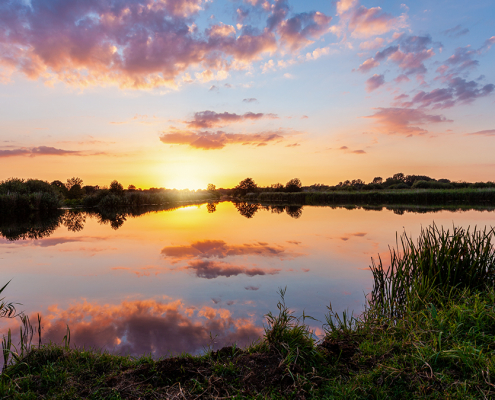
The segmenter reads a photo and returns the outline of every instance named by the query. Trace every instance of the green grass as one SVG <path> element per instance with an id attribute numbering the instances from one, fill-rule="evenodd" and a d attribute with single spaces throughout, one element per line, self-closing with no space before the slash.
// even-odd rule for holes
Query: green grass
<path id="1" fill-rule="evenodd" d="M 103 352 L 69 347 L 69 330 L 64 344 L 60 346 L 50 344 L 34 348 L 7 368 L 0 377 L 0 398 L 67 399 L 76 398 L 99 399 L 218 399 L 222 398 L 257 399 L 495 399 L 495 307 L 493 230 L 443 230 L 433 226 L 424 230 L 416 242 L 403 235 L 391 253 L 392 266 L 384 268 L 379 260 L 371 266 L 375 280 L 374 290 L 365 311 L 359 317 L 346 313 L 336 314 L 330 307 L 324 327 L 325 337 L 318 341 L 306 322 L 308 316 L 296 317 L 285 304 L 285 290 L 281 290 L 277 313 L 266 315 L 265 335 L 258 342 L 247 348 L 228 347 L 196 356 L 183 355 L 179 357 L 155 360 L 145 356 L 137 359 L 112 355 Z"/>

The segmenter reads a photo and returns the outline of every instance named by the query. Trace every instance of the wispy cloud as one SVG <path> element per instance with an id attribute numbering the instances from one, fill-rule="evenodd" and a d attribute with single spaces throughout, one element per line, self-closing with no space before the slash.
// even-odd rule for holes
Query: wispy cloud
<path id="1" fill-rule="evenodd" d="M 377 108 L 374 114 L 364 118 L 370 118 L 375 120 L 377 124 L 377 128 L 378 132 L 387 134 L 416 135 L 420 135 L 428 133 L 428 130 L 421 126 L 435 124 L 446 122 L 453 122 L 443 116 L 428 114 L 420 109 L 398 108 Z"/>
<path id="2" fill-rule="evenodd" d="M 227 112 L 219 113 L 208 110 L 195 113 L 192 119 L 188 121 L 185 121 L 187 127 L 195 129 L 197 128 L 201 129 L 206 128 L 210 128 L 218 126 L 223 126 L 227 124 L 259 120 L 264 118 L 275 119 L 279 117 L 274 114 L 269 114 L 248 112 L 242 115 Z"/>
<path id="3" fill-rule="evenodd" d="M 19 156 L 27 156 L 31 157 L 42 156 L 58 156 L 79 155 L 77 156 L 83 155 L 81 151 L 75 151 L 53 148 L 55 147 L 43 146 L 38 147 L 24 148 L 18 148 L 10 150 L 0 150 L 0 158 L 12 157 Z"/>
<path id="4" fill-rule="evenodd" d="M 490 130 L 485 130 L 469 133 L 465 135 L 472 135 L 489 136 L 495 136 L 495 129 L 488 129 Z"/>

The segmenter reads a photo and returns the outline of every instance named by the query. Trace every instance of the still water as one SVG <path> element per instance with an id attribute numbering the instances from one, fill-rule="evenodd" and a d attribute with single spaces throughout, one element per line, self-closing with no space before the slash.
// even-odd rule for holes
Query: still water
<path id="1" fill-rule="evenodd" d="M 37 228 L 1 225 L 0 231 L 0 258 L 1 284 L 11 281 L 4 294 L 8 300 L 23 303 L 17 307 L 36 320 L 36 314 L 42 314 L 43 341 L 60 343 L 69 325 L 73 344 L 90 348 L 101 348 L 120 354 L 164 356 L 184 352 L 199 353 L 209 346 L 216 348 L 236 342 L 243 347 L 263 334 L 264 315 L 269 311 L 277 311 L 278 289 L 287 287 L 286 303 L 298 315 L 305 313 L 320 321 L 311 323 L 319 335 L 329 302 L 335 311 L 350 310 L 359 313 L 372 286 L 370 259 L 380 254 L 386 263 L 389 245 L 395 245 L 396 235 L 404 232 L 416 238 L 422 228 L 434 223 L 447 228 L 455 226 L 495 226 L 495 212 L 485 210 L 418 212 L 400 210 L 333 207 L 264 207 L 220 202 L 145 213 L 136 216 L 118 215 L 107 217 L 94 213 L 66 211 L 55 223 L 29 222 Z M 0 326 L 1 333 L 16 326 L 16 320 L 3 320 Z"/>

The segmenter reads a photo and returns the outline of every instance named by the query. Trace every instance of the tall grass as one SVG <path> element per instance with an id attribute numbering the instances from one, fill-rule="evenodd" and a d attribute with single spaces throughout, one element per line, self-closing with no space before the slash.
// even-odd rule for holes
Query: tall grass
<path id="1" fill-rule="evenodd" d="M 245 198 L 251 201 L 295 203 L 305 205 L 332 204 L 414 204 L 423 205 L 446 204 L 495 204 L 495 189 L 491 188 L 467 188 L 465 189 L 418 189 L 396 190 L 362 191 L 301 192 L 299 193 L 265 192 L 248 194 Z"/>
<path id="2" fill-rule="evenodd" d="M 376 263 L 373 258 L 371 268 L 374 280 L 374 286 L 371 295 L 371 305 L 380 310 L 391 318 L 401 317 L 407 308 L 418 309 L 429 303 L 437 304 L 443 299 L 451 297 L 465 289 L 474 290 L 483 290 L 494 287 L 495 279 L 495 250 L 492 243 L 495 235 L 494 228 L 480 230 L 475 227 L 472 231 L 454 226 L 452 230 L 440 228 L 434 224 L 422 230 L 416 244 L 406 233 L 396 239 L 397 248 L 390 248 L 391 265 L 385 268 L 380 257 Z"/>
<path id="3" fill-rule="evenodd" d="M 162 205 L 172 203 L 195 201 L 205 201 L 215 196 L 208 192 L 202 192 L 184 191 L 172 190 L 164 192 L 129 192 L 118 194 L 113 193 L 108 190 L 101 190 L 94 194 L 87 196 L 82 200 L 85 207 L 95 207 L 108 210 L 120 207 L 132 207 L 150 205 Z"/>

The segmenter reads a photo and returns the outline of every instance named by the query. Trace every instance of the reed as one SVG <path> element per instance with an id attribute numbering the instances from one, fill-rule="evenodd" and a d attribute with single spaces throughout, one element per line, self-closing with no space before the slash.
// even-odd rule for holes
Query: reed
<path id="1" fill-rule="evenodd" d="M 276 202 L 295 203 L 305 205 L 332 204 L 408 204 L 413 205 L 464 204 L 479 205 L 495 204 L 495 188 L 463 188 L 461 189 L 426 189 L 380 190 L 367 191 L 361 190 L 347 190 L 320 192 L 301 192 L 297 193 L 271 192 L 251 193 L 245 196 L 246 200 L 264 202 Z"/>
<path id="2" fill-rule="evenodd" d="M 371 306 L 393 319 L 400 318 L 407 308 L 415 310 L 423 308 L 426 303 L 438 304 L 443 299 L 451 297 L 465 289 L 476 290 L 483 290 L 494 287 L 495 279 L 495 250 L 492 244 L 495 233 L 494 228 L 481 230 L 475 227 L 472 231 L 454 226 L 452 230 L 440 228 L 434 224 L 422 230 L 416 243 L 405 233 L 396 238 L 397 248 L 390 248 L 391 265 L 385 268 L 379 256 L 378 261 L 372 260 L 371 270 L 373 274 L 374 284 L 370 302 Z"/>

